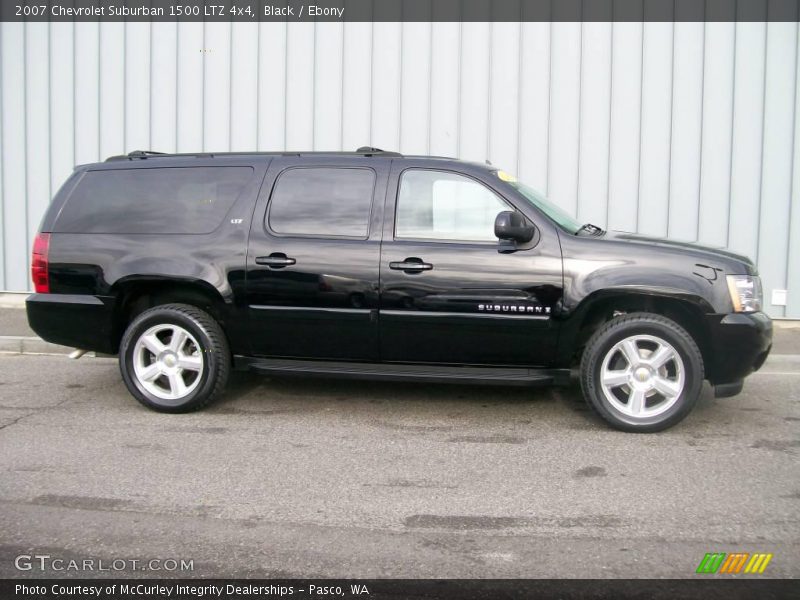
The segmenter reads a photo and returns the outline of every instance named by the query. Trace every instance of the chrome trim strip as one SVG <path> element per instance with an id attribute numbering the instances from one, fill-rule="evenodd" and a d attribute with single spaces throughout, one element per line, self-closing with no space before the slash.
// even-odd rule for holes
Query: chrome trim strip
<path id="1" fill-rule="evenodd" d="M 520 313 L 476 313 L 441 311 L 435 311 L 379 310 L 367 308 L 359 309 L 322 307 L 300 307 L 273 305 L 249 305 L 249 308 L 256 310 L 295 311 L 348 314 L 366 314 L 374 311 L 381 315 L 407 317 L 431 317 L 454 318 L 462 317 L 471 318 L 494 319 L 534 320 L 538 321 L 549 320 L 551 315 L 540 315 Z"/>
<path id="2" fill-rule="evenodd" d="M 492 319 L 536 320 L 549 320 L 551 315 L 540 315 L 520 313 L 480 313 L 458 312 L 432 311 L 385 310 L 380 310 L 378 314 L 392 316 L 425 317 L 462 317 Z"/>
<path id="3" fill-rule="evenodd" d="M 292 311 L 297 312 L 308 312 L 339 313 L 342 314 L 368 314 L 375 309 L 365 308 L 361 309 L 349 308 L 312 307 L 282 306 L 278 305 L 249 305 L 249 308 L 256 310 Z"/>

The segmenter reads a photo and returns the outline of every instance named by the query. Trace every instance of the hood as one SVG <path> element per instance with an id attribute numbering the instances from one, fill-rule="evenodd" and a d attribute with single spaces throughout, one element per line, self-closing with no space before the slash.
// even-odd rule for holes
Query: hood
<path id="1" fill-rule="evenodd" d="M 726 249 L 710 247 L 691 242 L 686 242 L 648 236 L 626 232 L 616 231 L 610 231 L 605 234 L 604 238 L 622 242 L 645 244 L 651 246 L 683 250 L 701 257 L 715 258 L 740 263 L 748 273 L 755 274 L 757 269 L 751 259 L 743 255 L 732 252 Z"/>

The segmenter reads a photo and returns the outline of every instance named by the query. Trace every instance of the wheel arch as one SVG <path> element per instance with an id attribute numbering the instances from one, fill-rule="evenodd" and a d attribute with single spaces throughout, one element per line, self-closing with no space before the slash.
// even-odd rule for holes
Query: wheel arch
<path id="1" fill-rule="evenodd" d="M 604 324 L 620 314 L 641 313 L 651 313 L 665 316 L 680 325 L 694 340 L 700 350 L 706 370 L 706 377 L 712 376 L 707 370 L 714 364 L 711 358 L 711 332 L 705 315 L 714 311 L 703 298 L 688 296 L 683 292 L 673 293 L 657 292 L 645 289 L 599 291 L 587 297 L 569 319 L 570 323 L 565 325 L 559 345 L 561 362 L 572 365 L 579 362 L 586 344 L 593 334 Z"/>
<path id="2" fill-rule="evenodd" d="M 225 331 L 225 324 L 229 316 L 229 307 L 218 290 L 206 281 L 194 279 L 184 279 L 178 280 L 153 277 L 151 278 L 138 277 L 126 279 L 115 284 L 113 291 L 116 298 L 114 309 L 114 344 L 117 349 L 124 331 L 136 316 L 148 309 L 160 305 L 172 303 L 187 304 L 203 310 L 212 316 Z"/>

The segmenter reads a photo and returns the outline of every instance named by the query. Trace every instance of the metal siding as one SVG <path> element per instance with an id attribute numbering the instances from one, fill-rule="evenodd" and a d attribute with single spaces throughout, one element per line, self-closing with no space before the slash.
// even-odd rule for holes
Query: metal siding
<path id="1" fill-rule="evenodd" d="M 28 256 L 29 252 L 27 236 L 26 151 L 26 141 L 25 122 L 27 117 L 25 95 L 25 23 L 3 24 L 2 45 L 2 105 L 3 109 L 2 128 L 3 195 L 4 233 L 5 289 L 20 290 L 28 288 Z"/>
<path id="2" fill-rule="evenodd" d="M 204 151 L 229 151 L 231 147 L 231 41 L 231 23 L 205 23 L 205 34 L 203 104 Z"/>
<path id="3" fill-rule="evenodd" d="M 611 51 L 613 27 L 611 23 L 585 23 L 582 27 L 581 77 L 578 182 L 577 216 L 580 220 L 605 226 L 607 217 L 609 136 L 611 97 Z"/>
<path id="4" fill-rule="evenodd" d="M 459 137 L 460 85 L 460 69 L 459 54 L 462 24 L 458 23 L 441 23 L 437 22 L 432 24 L 431 41 L 431 64 L 429 110 L 430 118 L 428 136 L 430 154 L 453 156 L 458 154 Z"/>
<path id="5" fill-rule="evenodd" d="M 176 113 L 177 130 L 175 134 L 178 152 L 186 152 L 202 150 L 204 137 L 203 122 L 204 100 L 204 63 L 205 31 L 202 25 L 179 23 L 177 33 L 177 68 Z M 126 144 L 120 151 L 130 147 Z"/>
<path id="6" fill-rule="evenodd" d="M 231 57 L 230 120 L 231 150 L 236 151 L 252 150 L 257 147 L 258 130 L 252 118 L 258 111 L 258 23 L 232 23 Z"/>
<path id="7" fill-rule="evenodd" d="M 698 216 L 702 146 L 702 126 L 704 71 L 704 23 L 676 23 L 674 34 L 671 157 L 668 233 L 670 237 L 683 240 L 696 240 L 698 235 Z"/>
<path id="8" fill-rule="evenodd" d="M 373 57 L 372 53 L 373 31 L 373 23 L 348 23 L 344 27 L 344 40 L 342 100 L 342 136 L 343 148 L 354 149 L 371 142 L 371 109 L 372 69 Z"/>
<path id="9" fill-rule="evenodd" d="M 26 115 L 25 120 L 26 180 L 26 242 L 25 251 L 31 247 L 42 216 L 48 205 L 51 197 L 50 181 L 49 134 L 49 83 L 48 62 L 49 46 L 48 25 L 44 23 L 26 23 L 25 83 Z M 96 116 L 96 95 L 86 102 L 90 105 L 94 100 Z M 26 274 L 30 256 L 26 251 Z M 96 136 L 97 128 L 86 127 Z M 92 140 L 96 152 L 96 138 Z"/>
<path id="10" fill-rule="evenodd" d="M 488 143 L 490 72 L 491 24 L 479 22 L 462 23 L 461 48 L 461 62 L 459 139 L 458 156 L 468 160 L 481 162 L 488 159 Z"/>
<path id="11" fill-rule="evenodd" d="M 371 139 L 378 148 L 398 148 L 400 141 L 401 116 L 400 105 L 402 96 L 401 75 L 403 46 L 402 23 L 382 22 L 373 24 L 372 59 L 372 76 Z"/>
<path id="12" fill-rule="evenodd" d="M 285 149 L 286 123 L 286 71 L 287 23 L 260 23 L 258 37 L 257 112 L 252 118 L 251 122 L 257 131 L 257 150 Z"/>
<path id="13" fill-rule="evenodd" d="M 153 23 L 151 33 L 151 43 L 152 63 L 151 78 L 153 93 L 150 100 L 151 106 L 151 120 L 150 124 L 151 146 L 165 152 L 177 152 L 177 116 L 176 112 L 177 94 L 177 23 L 164 23 Z"/>
<path id="14" fill-rule="evenodd" d="M 74 45 L 74 32 L 72 24 L 50 24 L 49 55 L 50 90 L 49 96 L 50 124 L 50 163 L 51 193 L 54 194 L 71 173 L 75 164 L 74 97 Z M 12 290 L 30 288 L 32 283 L 26 272 L 21 288 L 15 286 L 7 279 L 4 288 Z M 10 118 L 23 119 L 23 114 L 12 111 L 4 106 L 4 115 Z M 4 143 L 3 148 L 4 158 L 11 147 Z M 15 261 L 15 271 L 22 266 Z M 4 23 L 2 27 L 10 27 L 13 25 Z M 23 223 L 16 223 L 15 227 L 22 227 Z M 124 122 L 120 124 L 124 131 Z"/>
<path id="15" fill-rule="evenodd" d="M 731 171 L 733 91 L 735 36 L 735 23 L 707 23 L 705 29 L 706 44 L 704 70 L 701 175 L 698 223 L 698 238 L 702 243 L 714 246 L 727 246 Z"/>
<path id="16" fill-rule="evenodd" d="M 767 302 L 771 301 L 769 289 L 786 289 L 786 267 L 788 260 L 790 205 L 791 207 L 792 158 L 794 127 L 795 92 L 797 25 L 790 23 L 768 23 L 765 86 L 761 202 L 758 250 L 756 256 L 767 293 Z M 773 315 L 783 316 L 783 307 L 774 307 Z"/>
<path id="17" fill-rule="evenodd" d="M 100 25 L 99 90 L 99 112 L 100 146 L 99 155 L 103 157 L 122 152 L 126 146 L 124 139 L 125 132 L 124 67 L 125 58 L 124 47 L 125 42 L 124 31 L 124 23 L 104 23 Z"/>
<path id="18" fill-rule="evenodd" d="M 75 23 L 74 29 L 74 159 L 77 164 L 96 162 L 99 158 L 99 39 L 99 23 Z"/>
<path id="19" fill-rule="evenodd" d="M 342 144 L 342 83 L 343 49 L 342 41 L 343 23 L 335 23 L 328 27 L 317 27 L 315 31 L 316 38 L 315 49 L 314 137 L 314 150 L 338 150 Z M 252 112 L 244 112 L 244 119 Z"/>
<path id="20" fill-rule="evenodd" d="M 29 290 L 28 263 L 32 238 L 46 205 L 75 164 L 137 149 L 171 151 L 218 150 L 351 149 L 366 144 L 413 153 L 445 154 L 478 161 L 489 160 L 549 194 L 556 203 L 585 220 L 605 226 L 729 247 L 757 259 L 764 279 L 768 312 L 800 319 L 800 124 L 798 120 L 798 26 L 790 23 L 212 23 L 2 24 L 0 31 L 0 290 Z M 788 288 L 788 309 L 770 306 L 771 290 Z"/>
<path id="21" fill-rule="evenodd" d="M 125 24 L 125 88 L 124 92 L 125 112 L 125 132 L 126 148 L 133 150 L 146 150 L 151 148 L 151 129 L 150 116 L 151 94 L 159 91 L 151 89 L 151 47 L 150 42 L 151 24 L 144 22 L 131 22 Z M 53 28 L 57 28 L 57 24 L 52 24 Z"/>
<path id="22" fill-rule="evenodd" d="M 514 172 L 517 163 L 519 124 L 519 82 L 520 78 L 519 45 L 520 23 L 493 23 L 491 34 L 491 76 L 489 119 L 489 147 L 487 157 L 491 155 L 492 161 Z"/>
<path id="23" fill-rule="evenodd" d="M 550 99 L 550 26 L 547 22 L 523 23 L 520 44 L 520 114 L 519 151 L 517 170 L 520 179 L 537 189 L 546 192 L 548 187 L 548 162 Z"/>
<path id="24" fill-rule="evenodd" d="M 5 212 L 4 201 L 6 197 L 4 190 L 4 171 L 5 167 L 3 158 L 4 154 L 2 150 L 4 148 L 5 140 L 3 136 L 3 116 L 4 118 L 3 103 L 4 90 L 3 81 L 3 54 L 0 54 L 0 289 L 6 289 L 6 264 L 7 256 L 5 250 Z M 4 47 L 6 33 L 0 25 L 0 52 Z"/>
<path id="25" fill-rule="evenodd" d="M 431 100 L 431 23 L 402 23 L 402 37 L 403 41 L 401 63 L 400 132 L 399 151 L 411 154 L 424 154 L 428 152 L 429 142 L 429 119 Z"/>
<path id="26" fill-rule="evenodd" d="M 786 316 L 793 317 L 800 316 L 800 296 L 797 292 L 800 288 L 800 199 L 800 147 L 800 119 L 797 114 L 800 109 L 800 95 L 795 90 L 793 164 L 792 189 L 789 224 L 789 250 L 787 264 L 787 289 L 795 292 L 789 295 L 786 310 Z M 798 23 L 795 80 L 796 86 L 800 78 L 800 27 Z"/>
<path id="27" fill-rule="evenodd" d="M 638 231 L 648 235 L 665 236 L 667 232 L 669 201 L 670 156 L 672 109 L 672 87 L 673 25 L 669 23 L 645 23 L 643 38 L 641 139 L 638 198 Z"/>
<path id="28" fill-rule="evenodd" d="M 641 132 L 641 102 L 643 27 L 641 23 L 614 23 L 612 51 L 609 171 L 607 217 L 607 225 L 599 224 L 614 230 L 636 231 L 637 223 Z"/>
<path id="29" fill-rule="evenodd" d="M 548 192 L 562 208 L 573 214 L 577 212 L 580 112 L 581 78 L 581 24 L 573 22 L 552 23 L 551 41 L 550 122 L 549 151 Z"/>
<path id="30" fill-rule="evenodd" d="M 735 58 L 732 153 L 731 158 L 731 192 L 729 210 L 728 244 L 732 250 L 755 258 L 758 242 L 759 203 L 761 183 L 761 165 L 763 130 L 764 71 L 766 42 L 766 23 L 737 23 Z"/>

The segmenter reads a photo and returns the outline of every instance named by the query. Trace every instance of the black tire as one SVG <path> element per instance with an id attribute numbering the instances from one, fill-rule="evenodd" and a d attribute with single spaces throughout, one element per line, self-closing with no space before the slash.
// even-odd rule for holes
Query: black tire
<path id="1" fill-rule="evenodd" d="M 648 433 L 667 429 L 682 420 L 693 408 L 699 399 L 704 378 L 704 367 L 701 352 L 691 335 L 677 323 L 663 316 L 647 313 L 634 313 L 615 318 L 598 329 L 587 343 L 581 361 L 581 385 L 585 399 L 597 414 L 613 427 L 622 431 Z M 666 343 L 665 352 L 674 350 L 681 360 L 673 359 L 656 371 L 651 365 L 640 367 L 641 371 L 632 367 L 623 349 L 625 340 L 633 340 L 639 357 L 648 351 L 652 353 L 660 347 L 648 338 L 656 338 Z M 646 412 L 649 401 L 653 401 L 651 412 L 664 411 L 658 414 L 638 413 L 643 416 L 633 417 L 628 411 L 636 413 L 632 399 L 636 385 L 650 386 L 654 380 L 665 381 L 681 392 L 670 396 L 653 389 L 641 393 L 652 395 L 640 401 Z M 630 383 L 602 385 L 602 373 L 606 359 L 609 367 L 613 361 L 624 366 L 621 370 L 612 369 L 610 376 L 623 371 L 630 373 Z M 645 362 L 652 354 L 646 355 Z"/>
<path id="2" fill-rule="evenodd" d="M 140 402 L 147 407 L 160 412 L 179 413 L 198 410 L 208 405 L 224 390 L 231 367 L 231 357 L 226 337 L 218 322 L 203 310 L 187 304 L 164 304 L 143 312 L 131 322 L 122 338 L 119 354 L 119 364 L 123 379 L 130 393 Z M 152 340 L 153 335 L 160 335 L 165 348 L 160 355 L 164 358 L 159 361 L 153 351 L 142 347 L 144 343 L 143 336 L 149 332 L 148 339 Z M 189 334 L 182 349 L 190 349 L 191 355 L 171 350 L 173 336 L 180 330 Z M 148 367 L 160 372 L 152 381 L 147 381 L 141 375 Z M 173 398 L 160 397 L 159 394 L 169 394 L 174 382 L 178 391 Z M 180 368 L 180 360 L 192 362 L 193 367 L 184 369 Z M 186 388 L 180 388 L 176 373 Z M 162 370 L 174 369 L 167 374 L 161 374 Z M 189 391 L 181 396 L 184 389 Z M 199 360 L 199 370 L 195 369 Z M 167 352 L 175 356 L 166 356 Z"/>

